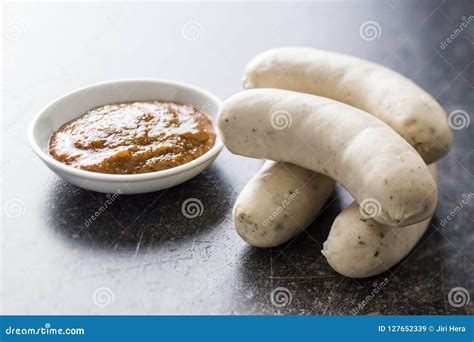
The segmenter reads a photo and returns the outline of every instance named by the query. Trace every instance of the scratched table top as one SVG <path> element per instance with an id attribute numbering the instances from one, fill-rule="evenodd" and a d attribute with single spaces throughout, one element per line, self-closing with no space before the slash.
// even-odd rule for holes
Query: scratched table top
<path id="1" fill-rule="evenodd" d="M 262 165 L 262 161 L 239 157 L 224 151 L 206 171 L 186 183 L 164 191 L 140 195 L 114 197 L 109 206 L 110 196 L 77 188 L 58 178 L 33 155 L 26 138 L 26 129 L 33 116 L 51 100 L 77 88 L 101 81 L 128 78 L 161 78 L 178 80 L 198 85 L 224 98 L 238 91 L 243 68 L 254 55 L 269 48 L 281 46 L 311 46 L 359 56 L 389 66 L 412 79 L 438 99 L 448 113 L 456 111 L 467 118 L 474 113 L 474 21 L 474 4 L 470 1 L 385 1 L 263 3 L 151 3 L 3 4 L 2 150 L 1 311 L 5 314 L 404 314 L 472 314 L 472 301 L 453 306 L 447 296 L 453 288 L 461 287 L 474 297 L 473 189 L 474 165 L 474 123 L 454 130 L 454 148 L 439 163 L 439 204 L 430 228 L 411 254 L 395 267 L 381 275 L 363 280 L 342 277 L 331 269 L 320 252 L 334 217 L 353 200 L 342 188 L 338 188 L 319 217 L 298 237 L 278 248 L 258 249 L 246 245 L 234 231 L 231 210 L 238 193 Z M 199 199 L 203 205 L 202 215 L 190 220 L 181 213 L 181 204 L 189 198 Z M 272 302 L 271 293 L 282 287 L 290 299 L 283 304 Z M 106 209 L 87 228 L 83 223 L 105 205 Z M 382 282 L 387 283 L 381 291 L 373 292 Z M 370 24 L 374 33 L 360 29 Z"/>

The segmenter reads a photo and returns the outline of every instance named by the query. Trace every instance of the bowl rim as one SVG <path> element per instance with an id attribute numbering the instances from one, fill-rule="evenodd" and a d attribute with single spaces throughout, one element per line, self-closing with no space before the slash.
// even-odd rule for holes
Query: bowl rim
<path id="1" fill-rule="evenodd" d="M 138 79 L 121 79 L 95 83 L 76 89 L 54 99 L 45 106 L 35 115 L 28 128 L 28 139 L 31 147 L 35 153 L 41 160 L 54 169 L 77 177 L 100 181 L 117 182 L 142 181 L 173 176 L 182 173 L 199 166 L 220 153 L 224 146 L 216 133 L 216 139 L 212 148 L 202 155 L 195 159 L 187 163 L 172 168 L 159 171 L 137 174 L 109 174 L 83 170 L 64 164 L 53 158 L 50 154 L 45 152 L 35 137 L 34 132 L 38 122 L 49 108 L 66 97 L 75 95 L 80 92 L 102 86 L 110 86 L 120 83 L 128 83 L 145 82 L 170 85 L 176 87 L 187 88 L 204 96 L 211 100 L 220 108 L 222 101 L 219 97 L 204 89 L 188 83 L 164 79 L 142 78 Z M 211 121 L 217 134 L 217 128 L 212 117 Z"/>

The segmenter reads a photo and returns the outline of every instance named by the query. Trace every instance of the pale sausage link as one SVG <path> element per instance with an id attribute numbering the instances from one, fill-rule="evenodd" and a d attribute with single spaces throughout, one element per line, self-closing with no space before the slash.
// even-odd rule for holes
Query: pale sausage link
<path id="1" fill-rule="evenodd" d="M 233 217 L 236 230 L 241 237 L 249 244 L 258 247 L 274 247 L 286 242 L 300 233 L 313 221 L 333 191 L 334 187 L 334 181 L 328 177 L 289 163 L 267 161 L 260 170 L 247 184 L 238 196 L 233 209 Z"/>
<path id="2" fill-rule="evenodd" d="M 387 125 L 370 115 L 357 109 L 332 100 L 311 95 L 276 89 L 255 89 L 241 92 L 224 101 L 218 116 L 218 129 L 222 140 L 231 152 L 250 157 L 288 162 L 329 176 L 340 183 L 361 203 L 366 200 L 375 201 L 378 207 L 372 218 L 379 222 L 395 226 L 407 226 L 424 220 L 432 215 L 436 204 L 437 193 L 436 186 L 425 164 L 416 151 Z M 292 124 L 282 130 L 274 127 L 273 114 L 282 111 L 287 112 L 292 118 Z"/>
<path id="3" fill-rule="evenodd" d="M 243 89 L 262 88 L 276 88 L 308 93 L 333 99 L 350 105 L 370 113 L 388 124 L 418 151 L 427 164 L 433 163 L 447 153 L 452 144 L 452 133 L 448 125 L 446 113 L 434 98 L 410 80 L 391 69 L 356 57 L 309 48 L 297 47 L 271 49 L 258 55 L 247 64 L 243 79 Z"/>
<path id="4" fill-rule="evenodd" d="M 331 228 L 328 238 L 324 243 L 322 253 L 326 258 L 330 266 L 339 273 L 345 276 L 356 278 L 370 277 L 384 272 L 399 262 L 412 250 L 428 228 L 432 217 L 426 220 L 407 227 L 400 228 L 384 225 L 362 215 L 358 204 L 354 202 L 338 215 Z M 430 164 L 429 169 L 436 180 L 436 164 Z"/>

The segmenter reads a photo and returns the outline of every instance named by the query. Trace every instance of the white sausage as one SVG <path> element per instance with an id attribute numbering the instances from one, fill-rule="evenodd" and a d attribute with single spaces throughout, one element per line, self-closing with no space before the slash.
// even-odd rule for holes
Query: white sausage
<path id="1" fill-rule="evenodd" d="M 278 88 L 308 93 L 333 99 L 350 105 L 372 114 L 388 124 L 419 152 L 427 164 L 434 162 L 446 154 L 452 144 L 452 134 L 447 122 L 446 114 L 436 100 L 410 80 L 390 69 L 355 57 L 308 48 L 279 48 L 264 52 L 254 58 L 246 68 L 243 80 L 243 89 L 258 88 Z"/>
<path id="2" fill-rule="evenodd" d="M 260 247 L 276 246 L 289 240 L 300 231 L 302 227 L 306 227 L 329 196 L 329 192 L 322 192 L 318 194 L 318 189 L 326 189 L 324 180 L 316 191 L 310 187 L 305 187 L 299 190 L 304 195 L 298 195 L 298 204 L 283 206 L 289 189 L 297 187 L 294 176 L 298 178 L 311 177 L 315 186 L 319 186 L 316 181 L 321 177 L 328 178 L 292 164 L 267 162 L 259 173 L 246 185 L 234 206 L 234 224 L 237 231 L 248 244 Z M 317 61 L 310 60 L 317 52 L 309 53 L 299 57 L 306 60 L 298 62 L 293 58 L 285 60 L 284 55 L 293 55 L 304 49 L 298 48 L 286 48 L 273 50 L 263 53 L 252 60 L 248 65 L 244 79 L 244 87 L 250 88 L 256 85 L 260 87 L 271 86 L 283 86 L 287 89 L 292 89 L 295 85 L 302 88 L 308 85 L 305 80 L 301 81 L 301 77 L 293 83 L 286 83 L 280 78 L 282 69 L 287 70 L 292 69 L 291 77 L 302 73 L 310 67 L 314 70 L 319 65 L 311 65 Z M 278 218 L 273 221 L 286 227 L 278 235 L 269 228 L 267 217 L 271 217 L 277 207 L 278 209 Z M 397 121 L 393 111 L 381 112 L 378 117 L 389 124 Z M 334 59 L 334 54 L 321 51 L 316 55 L 320 58 L 328 57 Z M 330 73 L 328 66 L 319 61 L 320 72 Z M 447 129 L 446 120 L 443 114 L 442 121 L 436 125 Z M 418 134 L 414 132 L 404 132 L 402 127 L 398 127 L 400 135 Z M 265 66 L 269 64 L 273 67 L 277 68 L 272 78 L 272 68 Z M 300 200 L 306 197 L 314 198 L 305 202 Z M 300 71 L 296 70 L 299 64 L 303 64 Z M 421 124 L 414 124 L 415 128 L 421 128 Z M 291 217 L 297 218 L 300 222 L 295 222 Z M 308 92 L 308 88 L 299 90 Z M 355 58 L 347 57 L 354 62 Z M 266 220 L 267 226 L 261 223 Z M 311 92 L 316 93 L 318 87 Z M 418 106 L 412 102 L 413 108 Z M 418 144 L 419 151 L 423 152 Z M 357 63 L 364 62 L 359 59 Z M 273 64 L 268 60 L 273 59 Z M 422 116 L 427 114 L 423 111 Z M 412 115 L 418 113 L 414 111 Z M 312 207 L 310 202 L 314 202 Z M 334 96 L 326 94 L 330 97 Z"/>
<path id="3" fill-rule="evenodd" d="M 274 247 L 286 242 L 298 234 L 310 224 L 317 215 L 333 191 L 334 187 L 334 181 L 328 177 L 289 163 L 267 161 L 256 175 L 252 178 L 239 195 L 234 206 L 233 213 L 234 224 L 237 232 L 248 244 L 258 247 Z"/>
<path id="4" fill-rule="evenodd" d="M 425 220 L 433 214 L 435 208 L 437 192 L 436 186 L 424 162 L 415 150 L 386 124 L 365 112 L 332 100 L 311 95 L 276 89 L 256 89 L 241 92 L 224 101 L 218 116 L 218 130 L 221 138 L 229 150 L 233 153 L 255 158 L 288 162 L 331 177 L 343 185 L 360 204 L 366 201 L 377 204 L 376 211 L 369 214 L 378 222 L 390 225 L 405 226 Z M 290 124 L 284 129 L 278 126 L 278 115 L 287 116 Z"/>
<path id="5" fill-rule="evenodd" d="M 401 228 L 387 226 L 361 215 L 358 204 L 354 201 L 350 206 L 344 209 L 338 216 L 334 222 L 327 240 L 323 245 L 322 253 L 332 268 L 339 273 L 348 277 L 359 278 L 374 276 L 385 271 L 395 265 L 411 251 L 428 228 L 431 218 L 413 225 Z M 436 167 L 434 163 L 428 167 L 436 180 Z"/>

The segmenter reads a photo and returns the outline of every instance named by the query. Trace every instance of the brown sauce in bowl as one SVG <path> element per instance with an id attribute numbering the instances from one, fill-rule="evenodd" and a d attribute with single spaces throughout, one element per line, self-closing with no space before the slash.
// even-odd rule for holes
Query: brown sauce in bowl
<path id="1" fill-rule="evenodd" d="M 134 101 L 101 106 L 90 110 L 78 118 L 65 124 L 52 134 L 49 141 L 49 152 L 57 160 L 67 165 L 84 170 L 110 174 L 135 174 L 153 172 L 172 168 L 189 162 L 199 157 L 211 149 L 215 142 L 216 135 L 211 121 L 206 114 L 193 106 L 179 104 L 171 102 L 147 101 Z"/>

